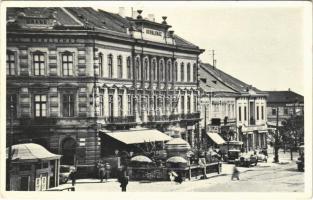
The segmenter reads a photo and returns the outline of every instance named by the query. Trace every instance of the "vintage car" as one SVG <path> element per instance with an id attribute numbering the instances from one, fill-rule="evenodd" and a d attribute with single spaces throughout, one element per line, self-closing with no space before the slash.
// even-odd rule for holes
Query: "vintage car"
<path id="1" fill-rule="evenodd" d="M 236 166 L 245 167 L 250 167 L 252 165 L 256 166 L 258 162 L 257 156 L 252 154 L 244 154 L 239 157 L 239 158 L 234 161 L 236 162 L 234 162 Z"/>
<path id="2" fill-rule="evenodd" d="M 236 159 L 238 159 L 240 155 L 240 150 L 236 149 L 232 149 L 228 151 L 227 160 L 228 163 L 234 163 Z"/>
<path id="3" fill-rule="evenodd" d="M 67 183 L 67 182 L 69 179 L 70 174 L 75 168 L 74 166 L 66 165 L 61 165 L 60 168 L 60 176 L 59 174 L 60 179 L 60 183 L 63 184 Z"/>
<path id="4" fill-rule="evenodd" d="M 299 156 L 297 161 L 296 162 L 297 165 L 298 171 L 302 171 L 303 173 L 304 169 L 304 145 L 301 145 L 299 148 Z"/>
<path id="5" fill-rule="evenodd" d="M 259 152 L 256 154 L 258 162 L 267 162 L 268 156 L 267 156 L 261 152 Z"/>

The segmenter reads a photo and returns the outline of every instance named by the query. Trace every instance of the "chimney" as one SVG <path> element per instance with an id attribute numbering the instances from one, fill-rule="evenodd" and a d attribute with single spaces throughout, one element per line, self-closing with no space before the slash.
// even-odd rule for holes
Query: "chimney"
<path id="1" fill-rule="evenodd" d="M 155 15 L 153 14 L 148 14 L 148 20 L 151 21 L 155 22 Z"/>
<path id="2" fill-rule="evenodd" d="M 119 7 L 118 10 L 118 14 L 122 17 L 124 18 L 125 16 L 125 7 Z"/>
<path id="3" fill-rule="evenodd" d="M 138 14 L 136 13 L 138 12 L 133 10 L 132 13 L 132 18 L 135 19 L 136 19 Z"/>
<path id="4" fill-rule="evenodd" d="M 137 18 L 138 19 L 143 19 L 141 15 L 141 13 L 144 11 L 142 10 L 137 10 L 138 15 Z"/>
<path id="5" fill-rule="evenodd" d="M 288 88 L 288 92 L 292 91 L 290 90 L 292 89 Z"/>

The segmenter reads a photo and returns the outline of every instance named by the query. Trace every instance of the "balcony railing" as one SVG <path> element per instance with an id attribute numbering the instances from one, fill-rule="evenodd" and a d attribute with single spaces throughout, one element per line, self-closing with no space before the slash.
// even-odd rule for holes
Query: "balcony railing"
<path id="1" fill-rule="evenodd" d="M 135 121 L 135 117 L 133 116 L 121 116 L 117 117 L 107 117 L 106 119 L 107 123 L 112 124 L 121 124 L 134 123 Z"/>
<path id="2" fill-rule="evenodd" d="M 181 115 L 181 119 L 185 120 L 194 119 L 200 119 L 200 112 L 195 112 L 197 113 L 191 113 L 183 114 Z"/>
<path id="3" fill-rule="evenodd" d="M 51 126 L 56 125 L 57 121 L 57 118 L 52 118 L 46 117 L 48 118 L 41 117 L 43 118 L 21 118 L 20 121 L 20 125 L 23 126 Z"/>

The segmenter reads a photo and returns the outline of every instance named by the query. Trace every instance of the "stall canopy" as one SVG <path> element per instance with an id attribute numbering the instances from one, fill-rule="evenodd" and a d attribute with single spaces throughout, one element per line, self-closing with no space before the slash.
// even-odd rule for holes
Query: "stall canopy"
<path id="1" fill-rule="evenodd" d="M 29 161 L 48 160 L 60 159 L 61 155 L 54 154 L 50 152 L 42 146 L 34 143 L 26 143 L 22 144 L 12 145 L 12 161 L 24 161 L 28 160 Z M 7 149 L 6 158 L 8 158 L 8 147 Z"/>
<path id="2" fill-rule="evenodd" d="M 207 134 L 216 144 L 220 145 L 225 143 L 225 140 L 217 133 L 213 133 L 207 132 Z"/>
<path id="3" fill-rule="evenodd" d="M 168 141 L 172 139 L 173 138 L 157 130 L 153 129 L 140 129 L 138 130 L 133 130 L 117 132 L 102 132 L 105 134 L 109 136 L 126 144 L 136 144 L 148 142 Z"/>

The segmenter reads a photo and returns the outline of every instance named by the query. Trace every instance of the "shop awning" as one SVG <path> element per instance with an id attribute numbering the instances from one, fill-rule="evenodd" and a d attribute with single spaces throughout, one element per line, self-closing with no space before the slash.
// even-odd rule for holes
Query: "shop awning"
<path id="1" fill-rule="evenodd" d="M 168 141 L 172 139 L 173 138 L 157 130 L 153 129 L 141 129 L 139 130 L 134 130 L 115 132 L 102 132 L 105 134 L 109 136 L 126 144 L 136 144 L 148 142 Z"/>
<path id="2" fill-rule="evenodd" d="M 207 134 L 216 144 L 220 145 L 225 143 L 225 140 L 217 133 L 213 133 L 207 132 Z"/>

